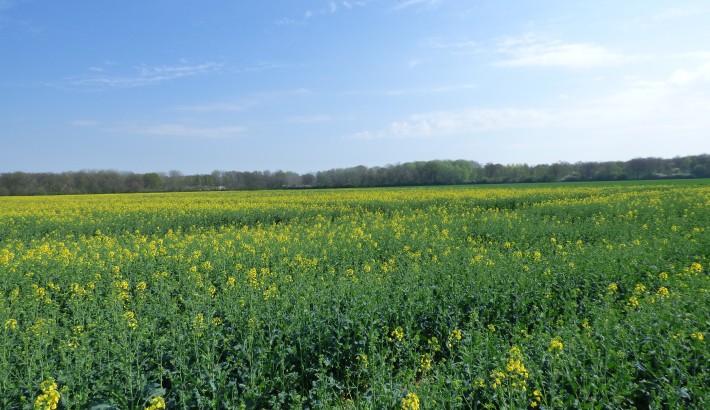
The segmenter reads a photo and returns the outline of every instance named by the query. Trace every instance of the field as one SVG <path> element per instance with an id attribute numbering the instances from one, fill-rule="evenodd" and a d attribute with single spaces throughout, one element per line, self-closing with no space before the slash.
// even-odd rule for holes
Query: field
<path id="1" fill-rule="evenodd" d="M 583 408 L 710 408 L 710 184 L 708 180 L 678 182 L 526 185 L 382 189 L 190 193 L 0 198 L 0 408 L 120 409 L 199 408 L 213 409 L 310 408 L 380 409 Z"/>

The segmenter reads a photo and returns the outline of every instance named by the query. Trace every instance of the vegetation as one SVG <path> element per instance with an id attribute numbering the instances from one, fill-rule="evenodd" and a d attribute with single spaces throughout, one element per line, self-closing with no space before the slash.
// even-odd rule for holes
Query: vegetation
<path id="1" fill-rule="evenodd" d="M 652 158 L 638 158 L 623 162 L 581 162 L 573 164 L 564 162 L 531 166 L 524 164 L 503 165 L 490 163 L 482 165 L 474 161 L 439 161 L 415 162 L 372 168 L 361 166 L 300 175 L 292 172 L 276 171 L 253 172 L 215 171 L 210 174 L 186 176 L 177 171 L 172 171 L 168 174 L 148 173 L 144 174 L 110 171 L 92 171 L 66 172 L 61 174 L 16 172 L 0 174 L 0 195 L 26 195 L 147 192 L 216 190 L 253 190 L 295 188 L 376 187 L 503 183 L 527 182 L 646 180 L 691 178 L 710 178 L 710 155 L 704 154 L 670 159 Z"/>
<path id="2" fill-rule="evenodd" d="M 7 409 L 44 408 L 77 409 L 243 408 L 460 409 L 505 408 L 709 408 L 710 264 L 710 184 L 706 179 L 670 182 L 538 185 L 190 193 L 0 198 L 0 408 Z"/>

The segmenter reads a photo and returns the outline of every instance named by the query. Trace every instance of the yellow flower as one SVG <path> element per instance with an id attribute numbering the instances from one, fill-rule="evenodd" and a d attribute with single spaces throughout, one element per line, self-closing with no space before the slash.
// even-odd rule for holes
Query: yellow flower
<path id="1" fill-rule="evenodd" d="M 616 283 L 612 283 L 608 285 L 607 290 L 608 288 L 608 293 L 612 294 L 615 293 L 618 289 L 618 287 Z"/>
<path id="2" fill-rule="evenodd" d="M 163 397 L 157 396 L 159 397 L 155 397 L 150 401 L 150 405 L 145 408 L 145 410 L 153 410 L 166 409 L 166 406 L 165 401 Z"/>
<path id="3" fill-rule="evenodd" d="M 404 338 L 404 333 L 402 328 L 401 327 L 397 327 L 391 332 L 390 337 L 391 335 L 390 340 L 396 339 L 398 341 L 402 341 Z"/>
<path id="4" fill-rule="evenodd" d="M 369 364 L 368 357 L 366 354 L 362 353 L 361 353 L 356 356 L 356 360 L 361 363 L 364 368 L 367 368 Z"/>
<path id="5" fill-rule="evenodd" d="M 548 351 L 552 353 L 559 353 L 562 351 L 564 346 L 562 342 L 557 338 L 554 338 L 550 343 L 550 347 L 549 345 Z"/>
<path id="6" fill-rule="evenodd" d="M 524 379 L 528 379 L 528 372 L 523 362 L 523 356 L 520 348 L 516 346 L 512 346 L 509 353 L 509 358 L 506 367 L 506 371 L 513 377 L 520 377 Z"/>
<path id="7" fill-rule="evenodd" d="M 701 332 L 695 332 L 691 334 L 691 338 L 700 341 L 704 341 L 704 334 Z"/>
<path id="8" fill-rule="evenodd" d="M 630 307 L 637 307 L 641 304 L 636 296 L 631 296 L 627 304 Z"/>
<path id="9" fill-rule="evenodd" d="M 657 296 L 658 296 L 661 298 L 667 298 L 670 296 L 669 291 L 666 287 L 660 287 L 657 292 Z"/>
<path id="10" fill-rule="evenodd" d="M 127 321 L 127 325 L 131 330 L 135 330 L 137 328 L 138 324 L 137 320 L 136 320 L 134 312 L 130 311 L 128 311 L 124 313 L 124 317 L 125 317 Z"/>
<path id="11" fill-rule="evenodd" d="M 409 392 L 402 400 L 401 410 L 419 410 L 420 404 L 418 396 L 414 393 Z"/>
<path id="12" fill-rule="evenodd" d="M 462 334 L 461 330 L 458 329 L 454 329 L 449 336 L 447 346 L 450 350 L 451 349 L 454 343 L 459 342 L 462 338 Z"/>
<path id="13" fill-rule="evenodd" d="M 646 290 L 646 289 L 645 285 L 638 283 L 635 286 L 635 293 L 640 294 L 644 293 Z"/>
<path id="14" fill-rule="evenodd" d="M 12 330 L 16 329 L 18 323 L 16 319 L 10 319 L 5 322 L 4 327 L 7 330 Z"/>
<path id="15" fill-rule="evenodd" d="M 495 379 L 494 380 L 491 385 L 493 389 L 497 389 L 502 383 L 502 379 L 506 378 L 506 374 L 500 371 L 495 371 L 491 373 L 491 378 Z"/>
<path id="16" fill-rule="evenodd" d="M 432 364 L 432 360 L 430 355 L 426 353 L 421 357 L 420 361 L 420 365 L 419 372 L 424 373 L 430 370 L 431 370 Z"/>
<path id="17" fill-rule="evenodd" d="M 40 384 L 40 388 L 42 392 L 37 398 L 35 402 L 35 409 L 48 410 L 53 410 L 57 408 L 58 403 L 60 399 L 60 394 L 57 388 L 57 384 L 53 378 L 49 378 Z"/>
<path id="18" fill-rule="evenodd" d="M 193 318 L 192 323 L 192 328 L 196 330 L 199 330 L 204 328 L 204 315 L 203 313 L 199 313 Z"/>

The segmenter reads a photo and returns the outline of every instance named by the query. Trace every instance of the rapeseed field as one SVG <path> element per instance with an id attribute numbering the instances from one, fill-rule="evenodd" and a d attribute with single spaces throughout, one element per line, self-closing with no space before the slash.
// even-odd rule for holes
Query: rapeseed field
<path id="1" fill-rule="evenodd" d="M 636 183 L 245 192 L 220 192 L 0 198 L 0 409 L 161 409 L 184 408 L 227 409 L 405 409 L 710 408 L 710 188 L 708 181 Z"/>

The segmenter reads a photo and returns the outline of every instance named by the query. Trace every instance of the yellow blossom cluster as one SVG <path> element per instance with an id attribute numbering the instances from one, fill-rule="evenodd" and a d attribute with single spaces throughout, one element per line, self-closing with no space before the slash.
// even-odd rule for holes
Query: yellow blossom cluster
<path id="1" fill-rule="evenodd" d="M 406 396 L 402 398 L 401 405 L 401 410 L 419 410 L 420 404 L 419 397 L 415 393 L 409 392 Z"/>
<path id="2" fill-rule="evenodd" d="M 163 397 L 158 396 L 151 399 L 149 405 L 144 409 L 147 410 L 157 410 L 166 409 L 166 405 L 165 401 Z"/>
<path id="3" fill-rule="evenodd" d="M 563 350 L 564 346 L 562 342 L 559 338 L 555 338 L 550 342 L 549 346 L 548 351 L 552 353 L 556 353 L 558 354 Z"/>
<path id="4" fill-rule="evenodd" d="M 40 385 L 41 394 L 37 397 L 35 401 L 34 408 L 38 410 L 54 410 L 56 409 L 60 399 L 60 394 L 57 388 L 57 384 L 53 378 L 49 378 L 44 380 Z"/>
<path id="5" fill-rule="evenodd" d="M 390 333 L 390 340 L 403 341 L 404 337 L 404 332 L 402 328 L 398 326 Z"/>
<path id="6" fill-rule="evenodd" d="M 494 370 L 490 376 L 493 380 L 490 386 L 494 389 L 500 388 L 506 379 L 508 382 L 511 389 L 523 391 L 523 392 L 527 390 L 527 380 L 529 376 L 529 373 L 523 361 L 523 355 L 521 349 L 517 346 L 513 345 L 509 351 L 509 356 L 505 367 L 505 371 L 499 370 Z"/>

